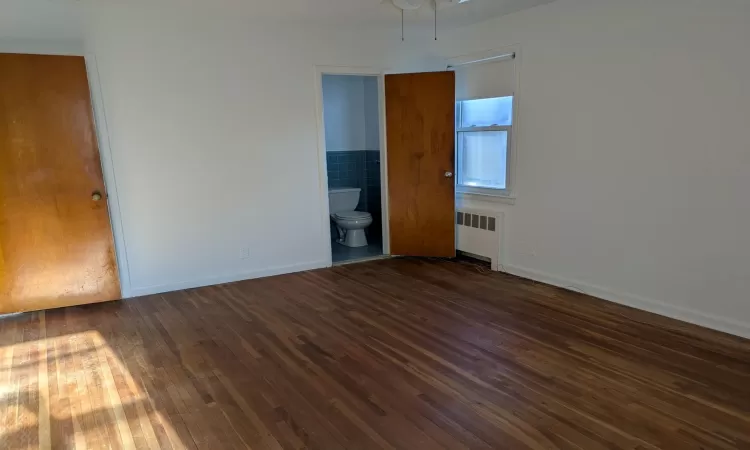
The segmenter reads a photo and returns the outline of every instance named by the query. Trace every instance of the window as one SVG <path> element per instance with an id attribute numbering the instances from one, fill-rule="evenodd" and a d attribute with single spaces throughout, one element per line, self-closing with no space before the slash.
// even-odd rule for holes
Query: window
<path id="1" fill-rule="evenodd" d="M 511 197 L 514 187 L 513 161 L 515 157 L 513 130 L 518 102 L 518 80 L 517 61 L 520 48 L 506 48 L 453 58 L 448 65 L 456 71 L 456 189 L 458 193 L 487 195 L 498 197 Z"/>
<path id="2" fill-rule="evenodd" d="M 457 182 L 459 189 L 468 192 L 481 192 L 487 188 L 487 193 L 502 195 L 508 192 L 509 157 L 513 120 L 513 96 L 460 101 L 457 106 Z"/>

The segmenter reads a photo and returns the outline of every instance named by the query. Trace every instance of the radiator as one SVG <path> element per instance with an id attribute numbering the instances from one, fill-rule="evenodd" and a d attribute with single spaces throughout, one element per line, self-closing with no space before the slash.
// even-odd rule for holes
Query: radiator
<path id="1" fill-rule="evenodd" d="M 456 214 L 456 240 L 457 250 L 473 256 L 479 256 L 490 260 L 492 270 L 499 271 L 502 264 L 502 257 L 503 213 L 482 211 L 460 208 Z"/>

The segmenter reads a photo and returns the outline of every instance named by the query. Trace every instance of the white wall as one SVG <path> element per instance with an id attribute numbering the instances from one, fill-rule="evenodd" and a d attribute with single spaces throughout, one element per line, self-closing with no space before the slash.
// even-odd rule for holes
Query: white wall
<path id="1" fill-rule="evenodd" d="M 412 34 L 404 44 L 397 33 L 346 31 L 255 23 L 250 16 L 197 3 L 188 8 L 160 7 L 149 2 L 86 2 L 81 26 L 63 27 L 65 40 L 78 40 L 68 32 L 80 29 L 86 50 L 96 57 L 114 171 L 109 184 L 116 183 L 122 222 L 122 252 L 129 262 L 130 293 L 142 294 L 325 265 L 328 251 L 322 220 L 315 109 L 315 65 L 379 67 L 391 72 L 437 69 L 447 58 L 514 44 L 521 46 L 516 204 L 500 206 L 469 200 L 476 207 L 504 209 L 506 220 L 506 268 L 513 272 L 567 286 L 575 286 L 596 295 L 750 336 L 749 266 L 750 242 L 750 152 L 746 128 L 750 116 L 749 5 L 745 0 L 562 0 L 456 32 L 445 31 L 436 45 L 428 34 Z M 3 32 L 0 49 L 13 52 L 14 36 Z M 26 48 L 41 49 L 44 45 L 34 42 Z"/>
<path id="2" fill-rule="evenodd" d="M 118 5 L 94 6 L 88 11 L 86 43 L 97 58 L 111 140 L 133 295 L 324 266 L 330 258 L 327 223 L 322 223 L 320 186 L 326 182 L 318 175 L 318 132 L 315 111 L 315 65 L 337 65 L 411 68 L 426 61 L 413 51 L 417 43 L 402 46 L 397 35 L 370 36 L 290 26 L 257 24 L 239 15 L 204 11 L 165 9 L 140 4 L 136 6 Z"/>
<path id="3" fill-rule="evenodd" d="M 379 143 L 378 90 L 377 77 L 367 76 L 335 75 L 323 75 L 323 102 L 326 145 L 326 151 L 354 151 L 379 150 Z"/>
<path id="4" fill-rule="evenodd" d="M 516 44 L 521 46 L 519 112 L 515 205 L 496 205 L 475 200 L 463 200 L 470 206 L 505 210 L 506 268 L 513 273 L 583 290 L 602 297 L 750 337 L 750 87 L 750 25 L 750 3 L 743 0 L 562 0 L 448 34 L 442 41 L 445 56 L 456 56 Z"/>
<path id="5" fill-rule="evenodd" d="M 365 130 L 366 146 L 368 150 L 380 150 L 380 120 L 378 82 L 378 77 L 364 77 L 364 84 L 365 123 Z"/>
<path id="6" fill-rule="evenodd" d="M 38 41 L 49 40 L 53 41 L 53 50 L 58 49 L 61 43 L 78 43 L 82 36 L 81 31 L 83 24 L 81 18 L 81 9 L 70 2 L 52 2 L 44 0 L 0 0 L 0 43 L 7 41 Z"/>
<path id="7" fill-rule="evenodd" d="M 409 71 L 439 66 L 422 50 L 430 35 L 403 44 L 398 33 L 354 30 L 338 31 L 290 23 L 259 23 L 248 7 L 243 12 L 234 7 L 214 8 L 208 2 L 177 9 L 172 3 L 135 1 L 124 4 L 85 1 L 73 5 L 81 10 L 79 26 L 61 26 L 60 36 L 46 34 L 37 40 L 17 26 L 18 33 L 0 33 L 0 51 L 75 53 L 79 47 L 93 59 L 101 86 L 101 118 L 108 131 L 104 147 L 111 148 L 111 158 L 102 158 L 112 171 L 107 180 L 110 192 L 118 192 L 109 202 L 122 213 L 115 220 L 118 260 L 129 263 L 122 276 L 124 295 L 138 295 L 324 266 L 329 262 L 328 223 L 322 221 L 324 179 L 318 174 L 318 131 L 315 107 L 316 89 L 316 66 L 354 66 Z M 49 2 L 38 2 L 25 12 L 32 23 Z M 81 36 L 69 36 L 69 29 L 79 30 Z"/>

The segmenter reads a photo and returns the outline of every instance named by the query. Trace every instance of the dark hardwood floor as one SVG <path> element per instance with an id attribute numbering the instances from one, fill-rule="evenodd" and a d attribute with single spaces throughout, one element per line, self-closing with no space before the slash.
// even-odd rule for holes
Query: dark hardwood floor
<path id="1" fill-rule="evenodd" d="M 435 260 L 393 259 L 102 304 L 0 318 L 0 448 L 101 448 L 404 449 L 629 448 L 699 449 L 750 448 L 750 342 L 574 293 L 501 274 L 491 274 L 468 264 Z"/>

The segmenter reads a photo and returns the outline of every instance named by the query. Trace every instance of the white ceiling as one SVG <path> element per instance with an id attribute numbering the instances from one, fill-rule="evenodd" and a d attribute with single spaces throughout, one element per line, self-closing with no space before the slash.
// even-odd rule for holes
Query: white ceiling
<path id="1" fill-rule="evenodd" d="M 273 20 L 316 23 L 339 27 L 400 27 L 400 11 L 389 0 L 184 0 L 128 0 L 128 6 L 142 3 L 152 8 L 156 3 L 168 8 L 191 9 L 201 9 L 207 12 L 218 14 L 225 12 L 246 16 L 250 20 Z M 0 38 L 81 39 L 82 12 L 97 2 L 99 6 L 108 2 L 116 3 L 120 0 L 0 0 Z M 446 29 L 469 25 L 485 20 L 542 4 L 549 3 L 554 0 L 472 0 L 466 3 L 440 7 L 438 16 L 440 27 Z M 425 4 L 417 11 L 406 11 L 407 26 L 431 25 L 433 20 L 433 0 L 423 0 Z"/>
<path id="2" fill-rule="evenodd" d="M 342 26 L 352 25 L 363 26 L 400 26 L 400 10 L 394 6 L 391 0 L 276 0 L 265 2 L 254 0 L 220 0 L 245 5 L 252 2 L 251 15 L 261 17 L 295 20 L 305 20 Z M 468 25 L 550 2 L 554 0 L 474 0 L 461 4 L 456 0 L 454 4 L 449 4 L 450 0 L 439 0 L 440 7 L 438 16 L 440 25 L 451 28 Z M 433 23 L 434 0 L 423 0 L 423 6 L 417 11 L 406 11 L 406 20 L 412 23 L 417 22 Z"/>

